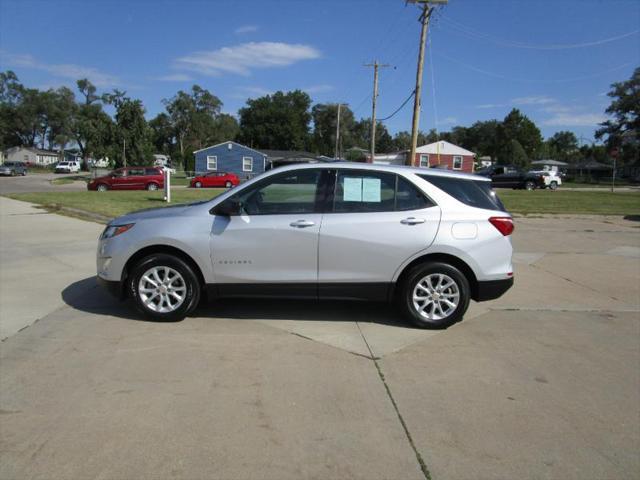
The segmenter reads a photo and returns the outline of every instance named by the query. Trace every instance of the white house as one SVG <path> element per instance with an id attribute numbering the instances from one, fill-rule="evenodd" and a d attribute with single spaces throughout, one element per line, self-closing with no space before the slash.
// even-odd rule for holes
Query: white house
<path id="1" fill-rule="evenodd" d="M 22 162 L 34 165 L 40 165 L 44 166 L 54 164 L 58 162 L 60 158 L 57 152 L 47 150 L 43 150 L 32 147 L 24 147 L 15 147 L 8 149 L 5 153 L 5 160 L 8 161 Z"/>

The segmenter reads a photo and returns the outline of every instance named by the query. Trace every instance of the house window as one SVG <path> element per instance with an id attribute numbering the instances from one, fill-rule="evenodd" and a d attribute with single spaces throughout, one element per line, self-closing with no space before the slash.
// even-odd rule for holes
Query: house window
<path id="1" fill-rule="evenodd" d="M 462 168 L 463 161 L 463 157 L 461 156 L 454 156 L 453 159 L 453 169 L 456 170 L 461 170 Z"/>
<path id="2" fill-rule="evenodd" d="M 217 170 L 217 156 L 207 156 L 207 170 Z"/>
<path id="3" fill-rule="evenodd" d="M 428 168 L 429 166 L 429 155 L 420 155 L 420 165 L 418 166 Z"/>
<path id="4" fill-rule="evenodd" d="M 247 172 L 251 172 L 253 169 L 253 158 L 251 157 L 243 157 L 243 171 Z"/>

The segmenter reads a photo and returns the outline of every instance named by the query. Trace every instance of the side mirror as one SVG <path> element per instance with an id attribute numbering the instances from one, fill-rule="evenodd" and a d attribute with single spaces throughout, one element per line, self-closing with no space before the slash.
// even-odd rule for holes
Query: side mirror
<path id="1" fill-rule="evenodd" d="M 226 216 L 227 217 L 240 215 L 242 205 L 240 201 L 236 198 L 231 198 L 226 200 L 214 208 L 212 211 L 213 215 Z"/>

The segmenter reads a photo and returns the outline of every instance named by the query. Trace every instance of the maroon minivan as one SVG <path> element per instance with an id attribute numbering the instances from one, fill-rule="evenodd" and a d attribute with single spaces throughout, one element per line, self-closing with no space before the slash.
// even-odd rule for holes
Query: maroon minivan
<path id="1" fill-rule="evenodd" d="M 113 171 L 108 175 L 92 179 L 87 186 L 88 190 L 106 191 L 109 190 L 145 190 L 154 191 L 164 187 L 164 173 L 161 167 L 127 167 L 117 169 Z"/>

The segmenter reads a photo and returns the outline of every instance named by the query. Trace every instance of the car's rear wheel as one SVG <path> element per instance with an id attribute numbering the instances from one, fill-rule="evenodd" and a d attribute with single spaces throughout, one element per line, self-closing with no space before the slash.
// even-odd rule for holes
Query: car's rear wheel
<path id="1" fill-rule="evenodd" d="M 233 186 L 232 182 L 228 181 L 225 183 L 225 187 L 227 188 L 231 188 Z"/>
<path id="2" fill-rule="evenodd" d="M 532 181 L 527 181 L 525 184 L 525 189 L 529 191 L 531 191 L 535 189 L 535 183 Z"/>
<path id="3" fill-rule="evenodd" d="M 155 191 L 159 189 L 158 184 L 154 183 L 149 183 L 146 187 L 147 190 L 150 191 Z"/>
<path id="4" fill-rule="evenodd" d="M 128 284 L 129 292 L 136 304 L 137 309 L 147 318 L 158 321 L 178 321 L 184 319 L 197 305 L 200 299 L 201 286 L 197 276 L 191 267 L 181 259 L 172 255 L 164 254 L 153 254 L 143 259 L 135 265 Z"/>
<path id="5" fill-rule="evenodd" d="M 400 294 L 400 305 L 404 313 L 413 324 L 420 328 L 433 329 L 445 328 L 461 320 L 468 307 L 470 299 L 470 287 L 467 278 L 454 266 L 444 263 L 437 262 L 418 265 L 409 272 L 403 284 Z"/>
<path id="6" fill-rule="evenodd" d="M 102 192 L 106 192 L 108 190 L 108 186 L 105 184 L 99 184 L 97 187 L 97 191 Z"/>
<path id="7" fill-rule="evenodd" d="M 553 191 L 557 190 L 558 186 L 558 183 L 556 181 L 552 181 L 549 186 L 550 190 L 554 190 Z"/>
<path id="8" fill-rule="evenodd" d="M 194 183 L 194 187 L 196 188 L 200 188 L 202 187 L 202 183 L 199 181 L 198 181 Z"/>

